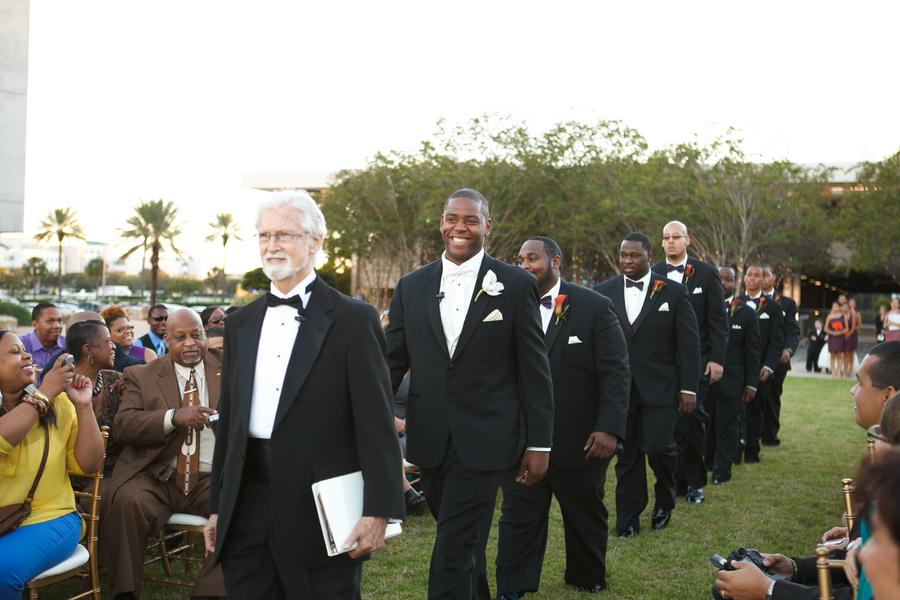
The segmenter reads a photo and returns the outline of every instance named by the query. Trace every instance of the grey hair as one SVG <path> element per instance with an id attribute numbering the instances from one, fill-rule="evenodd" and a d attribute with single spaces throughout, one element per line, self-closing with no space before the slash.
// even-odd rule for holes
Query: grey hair
<path id="1" fill-rule="evenodd" d="M 311 237 L 324 237 L 327 232 L 325 217 L 315 201 L 305 190 L 286 189 L 274 193 L 258 204 L 254 226 L 258 227 L 259 222 L 262 212 L 269 209 L 275 209 L 282 213 L 287 212 L 280 207 L 286 205 L 302 213 L 305 218 L 305 227 Z"/>

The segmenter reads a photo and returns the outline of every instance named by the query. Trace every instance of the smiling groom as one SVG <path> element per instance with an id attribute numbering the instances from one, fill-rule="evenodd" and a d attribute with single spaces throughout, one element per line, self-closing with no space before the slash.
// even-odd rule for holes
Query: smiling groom
<path id="1" fill-rule="evenodd" d="M 484 240 L 492 228 L 487 200 L 476 190 L 462 188 L 447 199 L 439 225 L 446 249 L 441 258 L 401 278 L 394 292 L 389 312 L 388 361 L 395 393 L 408 370 L 410 382 L 407 410 L 407 459 L 422 468 L 421 482 L 430 511 L 438 523 L 429 576 L 428 598 L 489 599 L 484 552 L 502 474 L 522 459 L 517 481 L 532 486 L 546 473 L 553 428 L 553 391 L 539 308 L 537 279 L 525 271 L 492 258 L 483 251 Z"/>

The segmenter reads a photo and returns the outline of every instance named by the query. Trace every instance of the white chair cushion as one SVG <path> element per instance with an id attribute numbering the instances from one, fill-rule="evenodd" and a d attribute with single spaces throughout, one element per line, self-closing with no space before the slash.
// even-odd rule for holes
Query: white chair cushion
<path id="1" fill-rule="evenodd" d="M 207 523 L 207 518 L 195 515 L 183 513 L 174 513 L 166 523 L 166 526 L 177 525 L 182 525 L 200 527 L 204 527 Z"/>
<path id="2" fill-rule="evenodd" d="M 79 543 L 71 556 L 62 562 L 36 576 L 32 581 L 36 581 L 55 576 L 73 570 L 86 564 L 90 559 L 90 555 L 87 549 Z"/>
<path id="3" fill-rule="evenodd" d="M 404 459 L 403 460 L 403 465 L 404 469 L 417 468 L 418 468 L 417 465 L 410 463 Z"/>

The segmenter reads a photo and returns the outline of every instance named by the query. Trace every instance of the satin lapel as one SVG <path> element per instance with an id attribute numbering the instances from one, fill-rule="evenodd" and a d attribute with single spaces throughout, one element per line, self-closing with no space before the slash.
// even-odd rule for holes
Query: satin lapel
<path id="1" fill-rule="evenodd" d="M 496 302 L 490 302 L 493 298 L 486 293 L 482 293 L 477 302 L 473 301 L 481 290 L 484 277 L 488 270 L 493 268 L 495 260 L 485 253 L 480 270 L 476 279 L 476 284 L 473 292 L 472 301 L 469 306 L 463 326 L 454 354 L 453 358 L 459 355 L 481 322 L 488 313 L 488 308 L 492 303 L 496 309 Z"/>
<path id="2" fill-rule="evenodd" d="M 210 408 L 217 409 L 220 394 L 221 364 L 212 364 L 208 355 L 205 364 L 205 373 L 209 406 Z"/>
<path id="3" fill-rule="evenodd" d="M 237 331 L 237 359 L 230 363 L 239 370 L 237 377 L 241 419 L 245 436 L 249 436 L 249 425 L 256 363 L 261 330 L 266 310 L 265 302 L 259 302 L 259 307 L 247 307 L 241 310 L 255 309 L 255 310 Z"/>
<path id="4" fill-rule="evenodd" d="M 620 276 L 614 279 L 615 282 L 613 291 L 610 298 L 613 302 L 617 314 L 624 330 L 630 336 L 634 333 L 628 320 L 627 312 L 624 300 L 624 276 Z"/>
<path id="5" fill-rule="evenodd" d="M 545 336 L 545 344 L 547 348 L 548 354 L 551 350 L 558 336 L 560 331 L 568 322 L 560 320 L 560 324 L 556 324 L 556 316 L 552 314 Z M 561 281 L 560 290 L 560 295 L 566 295 L 567 297 L 565 302 L 562 303 L 565 305 L 570 304 L 568 296 L 569 285 L 566 281 Z"/>
<path id="6" fill-rule="evenodd" d="M 273 426 L 274 432 L 299 394 L 319 354 L 327 333 L 334 321 L 326 313 L 333 309 L 330 288 L 320 281 L 314 288 L 305 312 L 305 320 L 301 324 L 292 352 L 284 382 Z"/>
<path id="7" fill-rule="evenodd" d="M 428 317 L 439 345 L 449 360 L 449 354 L 446 339 L 443 328 L 440 311 L 440 303 L 442 300 L 437 299 L 440 289 L 440 285 L 442 274 L 442 262 L 438 260 L 427 277 L 424 286 L 424 303 Z"/>
<path id="8" fill-rule="evenodd" d="M 167 357 L 164 361 L 169 364 L 163 364 L 159 374 L 158 385 L 162 396 L 168 409 L 182 408 L 183 399 L 177 379 L 173 361 Z"/>
<path id="9" fill-rule="evenodd" d="M 651 311 L 654 310 L 660 299 L 663 294 L 663 290 L 659 290 L 651 300 L 650 296 L 657 281 L 662 281 L 667 284 L 667 278 L 660 277 L 653 273 L 649 282 L 649 289 L 645 297 L 644 303 L 637 319 L 635 322 L 633 331 L 636 332 Z"/>

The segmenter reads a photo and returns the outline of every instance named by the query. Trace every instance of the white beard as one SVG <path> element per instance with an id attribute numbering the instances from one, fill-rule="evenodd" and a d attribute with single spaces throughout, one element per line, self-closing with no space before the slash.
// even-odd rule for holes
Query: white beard
<path id="1" fill-rule="evenodd" d="M 310 259 L 309 256 L 302 265 L 294 266 L 291 257 L 285 252 L 279 251 L 277 252 L 267 252 L 263 260 L 263 272 L 271 281 L 279 281 L 290 278 L 305 269 Z M 284 258 L 287 262 L 279 266 L 271 265 L 266 261 L 271 258 Z"/>

